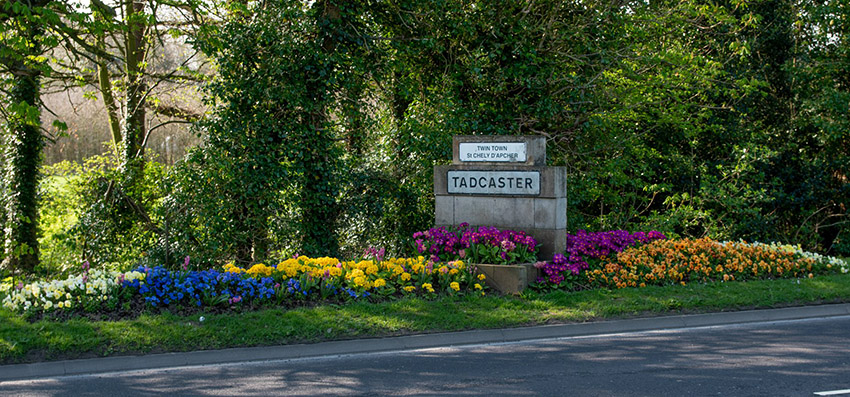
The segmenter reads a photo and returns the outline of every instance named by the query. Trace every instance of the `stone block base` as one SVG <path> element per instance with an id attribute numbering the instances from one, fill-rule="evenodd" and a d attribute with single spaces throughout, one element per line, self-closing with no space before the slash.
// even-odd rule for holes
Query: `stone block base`
<path id="1" fill-rule="evenodd" d="M 530 283 L 535 281 L 539 275 L 539 270 L 531 264 L 507 265 L 479 264 L 469 265 L 478 269 L 478 272 L 483 273 L 486 277 L 485 281 L 488 286 L 504 294 L 516 294 L 528 287 Z"/>

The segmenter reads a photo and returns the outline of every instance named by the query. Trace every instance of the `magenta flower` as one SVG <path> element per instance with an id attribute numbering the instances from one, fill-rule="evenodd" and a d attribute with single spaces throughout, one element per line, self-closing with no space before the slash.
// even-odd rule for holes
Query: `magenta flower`
<path id="1" fill-rule="evenodd" d="M 423 232 L 417 232 L 413 234 L 416 249 L 421 253 L 429 253 L 433 262 L 446 262 L 459 259 L 467 259 L 481 263 L 504 263 L 508 261 L 508 252 L 518 254 L 511 256 L 511 260 L 526 261 L 534 261 L 537 245 L 536 240 L 522 231 L 500 230 L 494 227 L 487 227 L 471 228 L 467 223 L 463 223 L 451 230 L 445 227 L 433 228 Z M 479 250 L 472 246 L 481 245 L 499 248 L 496 250 Z"/>
<path id="2" fill-rule="evenodd" d="M 547 263 L 542 267 L 550 282 L 557 285 L 564 281 L 564 272 L 568 271 L 575 276 L 589 267 L 587 258 L 600 259 L 619 252 L 637 244 L 644 244 L 655 240 L 666 239 L 665 235 L 657 231 L 629 233 L 623 230 L 589 233 L 583 230 L 578 230 L 575 235 L 567 235 L 567 256 L 556 254 L 551 262 Z"/>

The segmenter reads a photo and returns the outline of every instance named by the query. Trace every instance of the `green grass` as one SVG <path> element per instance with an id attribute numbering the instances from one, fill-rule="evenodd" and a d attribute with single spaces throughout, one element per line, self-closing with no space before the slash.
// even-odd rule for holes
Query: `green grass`
<path id="1" fill-rule="evenodd" d="M 776 307 L 850 301 L 850 274 L 798 280 L 775 280 L 613 290 L 597 290 L 574 293 L 556 292 L 545 294 L 531 292 L 519 297 L 488 296 L 480 297 L 443 298 L 431 301 L 413 298 L 374 304 L 361 302 L 344 305 L 328 305 L 287 310 L 274 309 L 232 314 L 204 314 L 206 320 L 201 323 L 198 316 L 185 317 L 169 314 L 144 314 L 136 319 L 117 321 L 94 321 L 86 319 L 74 319 L 62 322 L 42 320 L 32 323 L 5 309 L 0 310 L 0 363 L 4 364 L 88 357 L 300 343 L 421 333 L 592 321 L 607 319 Z"/>

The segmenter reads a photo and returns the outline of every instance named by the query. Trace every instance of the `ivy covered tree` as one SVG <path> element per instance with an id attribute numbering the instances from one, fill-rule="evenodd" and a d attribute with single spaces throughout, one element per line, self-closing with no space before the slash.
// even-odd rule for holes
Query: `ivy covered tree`
<path id="1" fill-rule="evenodd" d="M 199 125 L 207 139 L 200 148 L 191 153 L 176 174 L 177 187 L 169 199 L 173 210 L 186 216 L 174 216 L 186 221 L 177 240 L 207 242 L 194 248 L 213 258 L 232 258 L 242 262 L 262 260 L 269 254 L 269 246 L 289 246 L 291 250 L 310 255 L 335 255 L 339 250 L 338 229 L 342 150 L 346 135 L 338 120 L 349 105 L 344 93 L 357 92 L 361 81 L 352 78 L 352 69 L 364 47 L 360 3 L 354 2 L 318 1 L 306 6 L 303 2 L 282 0 L 262 3 L 230 3 L 229 19 L 220 26 L 208 26 L 199 43 L 201 49 L 216 62 L 218 77 L 208 86 L 208 97 L 215 116 Z M 359 144 L 352 138 L 347 140 L 353 148 Z"/>
<path id="2" fill-rule="evenodd" d="M 31 2 L 15 1 L 4 2 L 0 11 L 0 33 L 2 40 L 0 51 L 0 64 L 3 81 L 3 93 L 5 97 L 4 116 L 4 164 L 2 177 L 3 189 L 3 242 L 4 253 L 3 268 L 13 272 L 32 272 L 38 263 L 38 236 L 37 223 L 38 205 L 37 192 L 43 143 L 40 119 L 40 95 L 41 79 L 46 70 L 42 51 L 56 42 L 45 31 L 46 20 L 56 16 L 46 8 L 49 2 L 36 0 Z"/>

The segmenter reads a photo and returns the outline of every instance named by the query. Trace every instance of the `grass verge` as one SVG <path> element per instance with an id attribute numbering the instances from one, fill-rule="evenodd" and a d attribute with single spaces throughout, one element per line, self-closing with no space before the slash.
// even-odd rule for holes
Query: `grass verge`
<path id="1" fill-rule="evenodd" d="M 167 313 L 142 315 L 135 319 L 116 321 L 99 321 L 76 319 L 60 322 L 43 320 L 31 323 L 4 309 L 0 309 L 0 364 L 7 364 L 66 359 L 253 346 L 288 344 L 447 331 L 512 327 L 546 324 L 594 321 L 607 319 L 738 310 L 842 302 L 850 302 L 850 274 L 804 279 L 790 279 L 612 290 L 596 290 L 573 293 L 555 292 L 545 294 L 530 292 L 518 297 L 498 296 L 443 298 L 431 301 L 413 298 L 373 304 L 363 302 L 292 309 L 274 309 L 232 314 L 204 314 L 205 322 L 199 322 L 199 316 L 183 317 Z"/>

